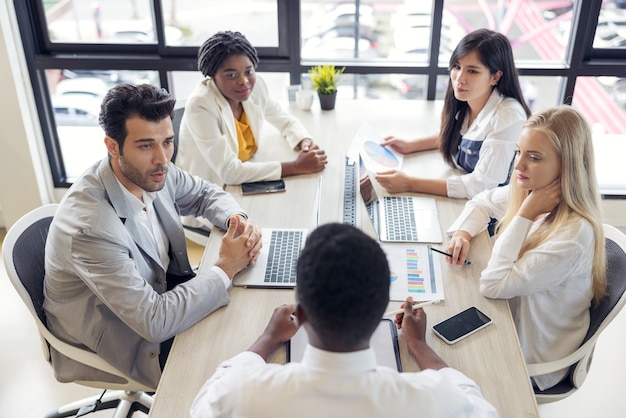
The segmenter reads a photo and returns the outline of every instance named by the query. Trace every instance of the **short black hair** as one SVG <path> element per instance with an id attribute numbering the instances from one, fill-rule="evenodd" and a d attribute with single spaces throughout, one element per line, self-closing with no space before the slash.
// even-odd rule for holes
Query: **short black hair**
<path id="1" fill-rule="evenodd" d="M 390 272 L 386 255 L 378 243 L 360 230 L 352 226 L 338 223 L 330 223 L 320 226 L 311 232 L 297 264 L 297 283 L 296 290 L 298 301 L 305 313 L 310 324 L 324 341 L 331 342 L 336 347 L 342 347 L 349 350 L 357 344 L 369 339 L 380 322 L 389 300 Z"/>
<path id="2" fill-rule="evenodd" d="M 164 89 L 149 84 L 135 85 L 123 83 L 110 89 L 103 100 L 99 117 L 99 123 L 106 135 L 114 139 L 122 150 L 127 133 L 126 122 L 128 118 L 137 116 L 149 121 L 157 122 L 167 117 L 173 118 L 175 99 Z"/>
<path id="3" fill-rule="evenodd" d="M 205 76 L 213 77 L 222 63 L 231 55 L 246 55 L 250 60 L 255 68 L 258 64 L 259 60 L 256 49 L 250 43 L 240 32 L 222 31 L 215 34 L 205 41 L 198 51 L 198 70 Z"/>

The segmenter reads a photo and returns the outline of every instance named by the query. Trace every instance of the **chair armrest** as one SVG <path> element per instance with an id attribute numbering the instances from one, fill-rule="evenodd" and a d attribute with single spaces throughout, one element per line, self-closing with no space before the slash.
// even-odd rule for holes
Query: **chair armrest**
<path id="1" fill-rule="evenodd" d="M 38 327 L 41 334 L 46 341 L 55 349 L 60 353 L 73 360 L 121 378 L 125 380 L 135 388 L 133 390 L 149 391 L 154 391 L 155 389 L 142 384 L 136 381 L 131 377 L 120 371 L 95 353 L 72 345 L 65 342 L 56 337 L 46 328 L 42 324 L 38 322 Z"/>
<path id="2" fill-rule="evenodd" d="M 596 339 L 591 339 L 581 346 L 571 354 L 558 360 L 548 362 L 531 364 L 527 364 L 527 369 L 530 377 L 542 375 L 550 373 L 569 367 L 579 361 L 592 351 L 595 346 Z"/>

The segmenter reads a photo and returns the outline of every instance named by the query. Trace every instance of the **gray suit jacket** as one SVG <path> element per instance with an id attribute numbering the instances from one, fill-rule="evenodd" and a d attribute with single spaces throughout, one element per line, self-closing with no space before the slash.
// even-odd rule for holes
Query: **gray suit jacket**
<path id="1" fill-rule="evenodd" d="M 170 263 L 167 272 L 163 268 L 153 239 L 142 227 L 115 177 L 107 159 L 91 167 L 69 190 L 63 199 L 52 223 L 46 245 L 46 271 L 44 285 L 47 325 L 52 333 L 69 343 L 91 350 L 138 381 L 155 388 L 161 375 L 159 360 L 160 343 L 183 331 L 230 300 L 220 276 L 213 271 L 194 277 L 187 256 L 185 239 L 179 215 L 204 216 L 217 226 L 226 229 L 229 217 L 242 211 L 231 196 L 218 187 L 185 172 L 170 164 L 165 187 L 156 194 L 154 208 L 170 242 Z M 52 362 L 58 381 L 90 380 L 115 381 L 112 376 L 81 364 L 53 351 Z"/>

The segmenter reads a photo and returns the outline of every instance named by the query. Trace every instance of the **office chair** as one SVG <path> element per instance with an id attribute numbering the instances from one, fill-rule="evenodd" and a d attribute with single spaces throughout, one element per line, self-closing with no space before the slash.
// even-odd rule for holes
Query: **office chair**
<path id="1" fill-rule="evenodd" d="M 566 398 L 575 392 L 583 383 L 590 368 L 596 342 L 601 333 L 619 313 L 626 303 L 626 235 L 614 227 L 604 224 L 604 231 L 606 244 L 608 296 L 603 299 L 596 307 L 590 306 L 590 323 L 588 331 L 580 347 L 569 355 L 561 359 L 549 362 L 527 365 L 530 377 L 536 376 L 556 371 L 570 366 L 569 376 L 553 387 L 542 391 L 535 387 L 535 396 L 539 404 L 554 402 Z"/>
<path id="2" fill-rule="evenodd" d="M 115 383 L 92 381 L 78 381 L 74 383 L 106 390 L 101 396 L 90 397 L 64 406 L 48 414 L 45 418 L 55 418 L 75 416 L 89 412 L 97 406 L 97 410 L 111 409 L 115 408 L 114 418 L 129 418 L 136 410 L 148 413 L 154 399 L 146 391 L 154 392 L 155 388 L 148 387 L 134 380 L 112 366 L 93 352 L 70 345 L 56 338 L 46 327 L 46 317 L 43 309 L 44 295 L 43 291 L 44 271 L 44 258 L 45 244 L 50 224 L 58 205 L 50 204 L 37 208 L 20 218 L 7 232 L 2 249 L 2 253 L 8 277 L 35 320 L 41 339 L 45 361 L 51 362 L 50 347 L 74 360 L 114 375 L 126 381 L 126 383 Z"/>
<path id="3" fill-rule="evenodd" d="M 178 151 L 180 126 L 185 109 L 186 100 L 177 100 L 174 111 L 174 117 L 172 123 L 175 136 L 174 139 L 174 152 L 171 161 L 175 163 Z M 208 242 L 208 238 L 211 231 L 205 228 L 195 227 L 183 224 L 185 237 L 191 241 L 205 247 Z"/>
<path id="4" fill-rule="evenodd" d="M 174 133 L 175 134 L 174 141 L 174 152 L 172 156 L 171 160 L 174 164 L 176 159 L 178 150 L 179 138 L 180 127 L 183 115 L 185 110 L 184 101 L 177 101 L 175 107 L 174 112 L 174 116 L 172 122 Z"/>

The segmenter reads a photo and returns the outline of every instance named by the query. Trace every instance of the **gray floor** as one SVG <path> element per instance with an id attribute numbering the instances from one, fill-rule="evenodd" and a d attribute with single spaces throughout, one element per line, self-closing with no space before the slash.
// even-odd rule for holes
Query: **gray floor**
<path id="1" fill-rule="evenodd" d="M 51 368 L 44 362 L 34 322 L 9 282 L 3 264 L 0 269 L 0 332 L 2 339 L 0 346 L 0 418 L 39 418 L 59 406 L 87 396 L 99 394 L 98 390 L 84 387 L 74 384 L 62 384 L 55 381 Z M 609 418 L 626 416 L 626 385 L 624 378 L 626 374 L 626 311 L 623 311 L 601 336 L 596 347 L 593 364 L 583 387 L 576 393 L 567 399 L 559 402 L 540 406 L 540 415 L 544 418 L 580 417 Z M 103 411 L 88 416 L 95 418 L 113 416 L 110 412 Z M 138 412 L 137 417 L 146 416 Z M 4 235 L 0 231 L 0 239 Z"/>

